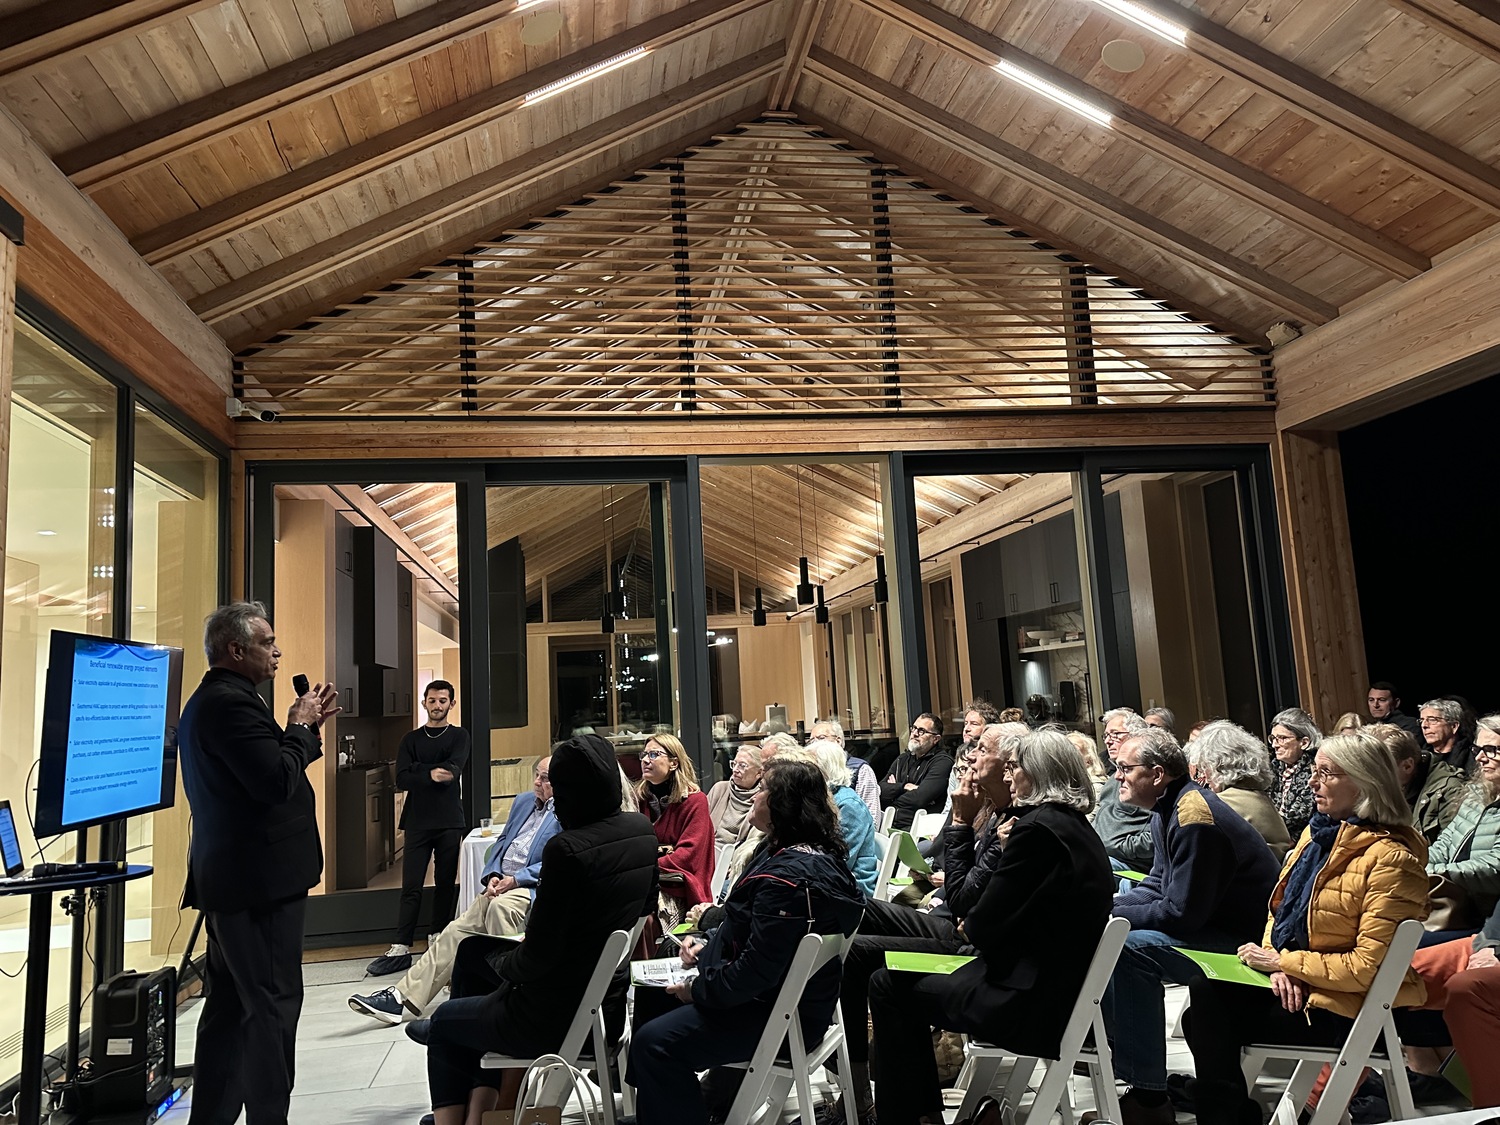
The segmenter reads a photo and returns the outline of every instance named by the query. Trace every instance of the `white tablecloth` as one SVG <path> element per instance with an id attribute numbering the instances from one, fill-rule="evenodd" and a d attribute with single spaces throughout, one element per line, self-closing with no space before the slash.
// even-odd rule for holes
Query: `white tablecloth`
<path id="1" fill-rule="evenodd" d="M 475 828 L 462 840 L 459 867 L 459 893 L 455 911 L 460 914 L 470 906 L 480 891 L 480 879 L 483 872 L 485 856 L 491 846 L 498 840 L 504 829 L 503 823 L 491 827 L 489 836 L 482 835 L 483 829 Z"/>

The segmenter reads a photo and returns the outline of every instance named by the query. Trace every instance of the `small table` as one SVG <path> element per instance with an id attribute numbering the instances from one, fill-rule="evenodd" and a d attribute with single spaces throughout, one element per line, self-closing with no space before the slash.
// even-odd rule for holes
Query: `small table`
<path id="1" fill-rule="evenodd" d="M 459 894 L 456 906 L 457 913 L 461 913 L 471 905 L 481 890 L 480 881 L 485 865 L 485 857 L 490 847 L 499 840 L 504 830 L 504 824 L 491 826 L 489 837 L 482 835 L 483 829 L 475 828 L 462 839 L 459 867 Z"/>
<path id="2" fill-rule="evenodd" d="M 48 963 L 53 896 L 58 890 L 81 890 L 131 881 L 151 875 L 153 868 L 147 865 L 129 865 L 125 870 L 106 873 L 67 874 L 0 884 L 0 896 L 26 895 L 30 896 L 29 913 L 28 970 L 23 1011 L 23 1036 L 21 1058 L 21 1083 L 18 1100 L 17 1125 L 38 1125 L 40 1117 L 47 1008 Z"/>

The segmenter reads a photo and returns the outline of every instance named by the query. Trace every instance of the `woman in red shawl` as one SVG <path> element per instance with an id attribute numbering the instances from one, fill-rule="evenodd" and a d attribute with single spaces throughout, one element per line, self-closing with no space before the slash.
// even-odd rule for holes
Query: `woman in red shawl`
<path id="1" fill-rule="evenodd" d="M 651 819 L 658 842 L 658 869 L 661 883 L 658 915 L 664 930 L 669 930 L 680 922 L 691 904 L 710 901 L 709 887 L 715 860 L 714 830 L 706 797 L 697 784 L 693 766 L 680 740 L 669 733 L 652 735 L 640 755 L 642 778 L 636 785 L 642 812 Z"/>

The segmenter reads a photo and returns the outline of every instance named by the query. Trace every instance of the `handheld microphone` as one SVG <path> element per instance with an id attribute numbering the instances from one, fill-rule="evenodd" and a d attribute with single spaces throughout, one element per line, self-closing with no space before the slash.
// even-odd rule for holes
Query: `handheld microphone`
<path id="1" fill-rule="evenodd" d="M 292 677 L 292 682 L 295 693 L 299 698 L 309 693 L 311 689 L 309 681 L 306 675 L 302 674 L 297 674 Z"/>

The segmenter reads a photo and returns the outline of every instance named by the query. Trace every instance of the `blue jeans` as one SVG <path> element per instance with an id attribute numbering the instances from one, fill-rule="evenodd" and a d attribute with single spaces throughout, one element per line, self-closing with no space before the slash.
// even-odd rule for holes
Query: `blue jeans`
<path id="1" fill-rule="evenodd" d="M 1181 944 L 1216 952 L 1233 952 L 1240 944 L 1200 937 L 1188 943 L 1156 930 L 1131 930 L 1103 998 L 1102 1009 L 1109 1037 L 1115 1073 L 1123 1081 L 1142 1090 L 1164 1091 L 1167 1086 L 1164 987 L 1166 983 L 1188 984 L 1204 978 L 1201 969 L 1171 946 Z"/>

